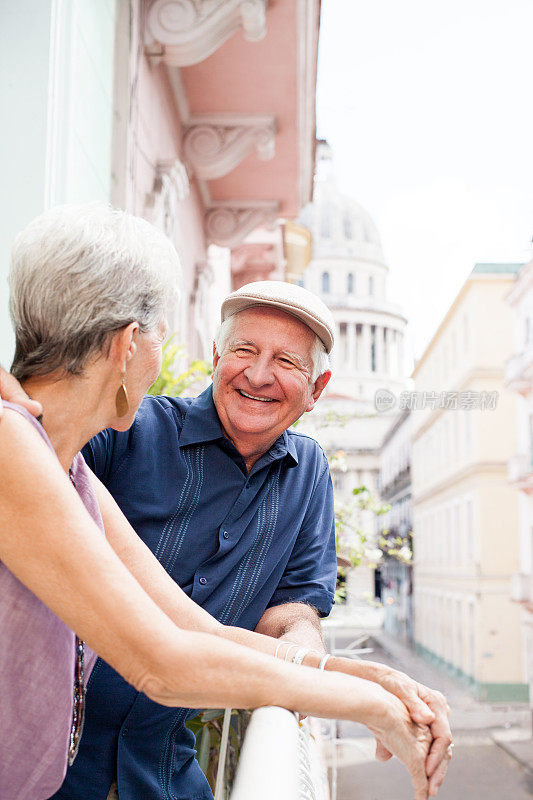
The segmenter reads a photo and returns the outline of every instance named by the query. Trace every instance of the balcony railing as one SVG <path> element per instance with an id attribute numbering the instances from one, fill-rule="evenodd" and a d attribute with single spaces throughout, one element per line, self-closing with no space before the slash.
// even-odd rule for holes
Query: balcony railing
<path id="1" fill-rule="evenodd" d="M 511 589 L 510 594 L 513 601 L 521 603 L 533 603 L 533 574 L 516 573 L 511 576 Z"/>
<path id="2" fill-rule="evenodd" d="M 529 348 L 524 351 L 514 355 L 505 362 L 505 383 L 510 389 L 526 395 L 533 387 L 533 348 Z"/>
<path id="3" fill-rule="evenodd" d="M 248 726 L 241 751 L 235 780 L 230 800 L 327 800 L 329 796 L 326 773 L 316 749 L 316 745 L 305 722 L 300 726 L 294 713 L 278 707 L 264 707 L 254 711 Z"/>
<path id="4" fill-rule="evenodd" d="M 529 492 L 533 490 L 533 468 L 532 459 L 525 454 L 517 454 L 508 460 L 508 480 L 519 489 Z"/>

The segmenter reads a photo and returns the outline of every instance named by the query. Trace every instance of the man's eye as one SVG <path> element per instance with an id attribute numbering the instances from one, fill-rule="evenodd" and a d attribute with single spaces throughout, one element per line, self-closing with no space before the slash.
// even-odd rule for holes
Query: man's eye
<path id="1" fill-rule="evenodd" d="M 235 352 L 240 353 L 249 354 L 253 352 L 250 348 L 240 347 L 236 349 Z"/>
<path id="2" fill-rule="evenodd" d="M 294 361 L 293 363 L 290 359 L 284 358 L 280 358 L 280 361 L 284 364 L 285 364 L 289 366 L 295 366 Z"/>

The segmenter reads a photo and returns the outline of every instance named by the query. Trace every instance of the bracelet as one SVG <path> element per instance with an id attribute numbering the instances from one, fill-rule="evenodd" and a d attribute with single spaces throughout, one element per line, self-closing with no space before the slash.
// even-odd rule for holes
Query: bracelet
<path id="1" fill-rule="evenodd" d="M 280 649 L 282 646 L 288 644 L 290 645 L 295 644 L 286 640 L 280 640 L 277 645 L 275 651 L 274 658 L 278 657 L 278 653 Z"/>
<path id="2" fill-rule="evenodd" d="M 284 661 L 287 661 L 289 652 L 294 648 L 294 647 L 299 648 L 299 645 L 297 644 L 290 644 L 290 645 L 286 652 L 284 657 Z"/>
<path id="3" fill-rule="evenodd" d="M 292 659 L 292 663 L 296 664 L 297 665 L 301 665 L 305 657 L 309 652 L 310 651 L 305 648 L 299 648 L 296 652 Z"/>
<path id="4" fill-rule="evenodd" d="M 322 658 L 319 664 L 318 669 L 322 671 L 325 669 L 325 666 L 327 662 L 331 656 L 330 654 L 325 654 Z"/>

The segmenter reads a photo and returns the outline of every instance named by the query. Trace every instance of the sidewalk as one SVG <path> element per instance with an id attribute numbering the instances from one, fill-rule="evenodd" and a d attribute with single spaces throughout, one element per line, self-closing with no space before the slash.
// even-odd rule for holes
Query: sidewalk
<path id="1" fill-rule="evenodd" d="M 418 681 L 438 690 L 445 695 L 452 710 L 450 716 L 452 727 L 456 731 L 484 730 L 502 728 L 507 730 L 517 728 L 527 731 L 531 737 L 531 711 L 527 703 L 489 703 L 476 700 L 468 688 L 418 655 L 409 647 L 383 631 L 372 631 L 371 638 L 384 652 L 384 657 L 380 658 L 376 655 L 376 660 L 382 660 L 405 672 Z M 368 658 L 373 659 L 372 653 Z M 531 750 L 533 746 L 530 740 Z"/>

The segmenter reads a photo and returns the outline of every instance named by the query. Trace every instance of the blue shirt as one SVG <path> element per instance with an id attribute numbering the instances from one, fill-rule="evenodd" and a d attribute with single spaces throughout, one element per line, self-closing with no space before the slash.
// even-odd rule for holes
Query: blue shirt
<path id="1" fill-rule="evenodd" d="M 332 606 L 336 573 L 333 492 L 327 459 L 316 441 L 291 429 L 283 434 L 248 472 L 243 457 L 223 435 L 210 388 L 194 399 L 145 397 L 131 428 L 127 432 L 102 431 L 82 451 L 90 467 L 108 488 L 134 528 L 168 572 L 191 598 L 222 622 L 253 630 L 267 608 L 292 601 L 312 604 L 322 616 L 328 614 Z M 121 800 L 211 799 L 212 795 L 194 756 L 194 737 L 183 724 L 195 711 L 162 707 L 135 690 L 99 658 L 88 685 L 85 727 L 78 755 L 55 799 L 106 800 L 108 788 L 117 773 Z"/>

